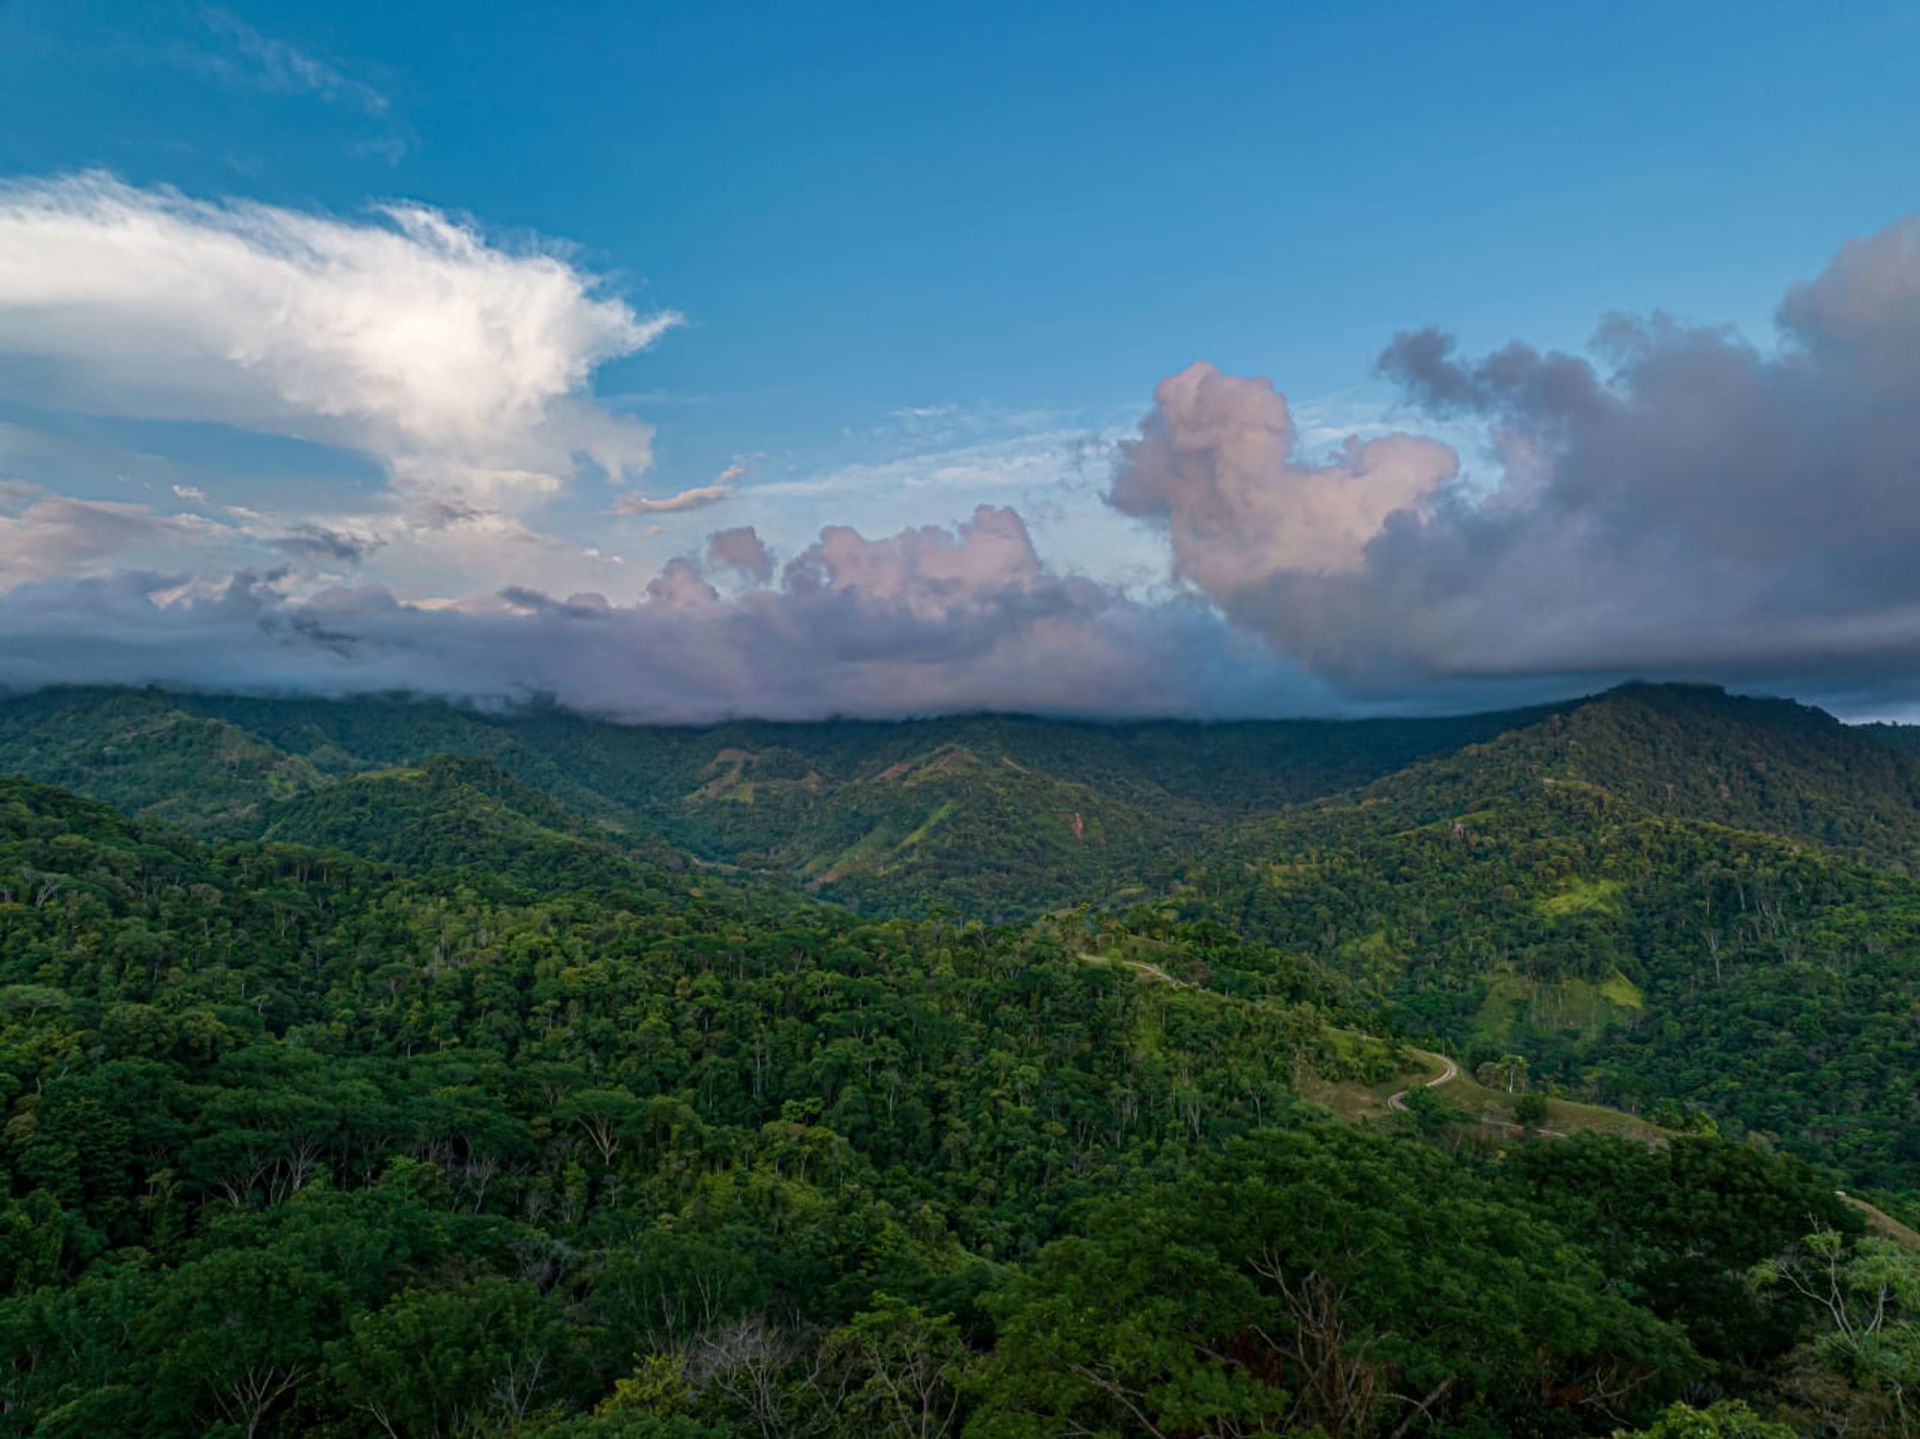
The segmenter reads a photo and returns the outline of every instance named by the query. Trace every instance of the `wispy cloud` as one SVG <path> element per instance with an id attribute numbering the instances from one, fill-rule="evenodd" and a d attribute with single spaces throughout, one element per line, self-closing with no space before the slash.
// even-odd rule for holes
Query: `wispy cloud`
<path id="1" fill-rule="evenodd" d="M 297 525 L 290 533 L 268 541 L 272 547 L 293 558 L 306 561 L 356 566 L 372 552 L 382 547 L 384 542 L 376 536 L 356 535 L 309 522 Z"/>
<path id="2" fill-rule="evenodd" d="M 640 495 L 622 496 L 612 507 L 613 514 L 636 515 L 670 513 L 698 510 L 720 504 L 733 497 L 735 486 L 724 479 L 715 483 L 685 489 L 669 496 L 651 497 Z"/>
<path id="3" fill-rule="evenodd" d="M 234 54 L 246 63 L 246 75 L 262 87 L 290 94 L 311 94 L 327 102 L 348 106 L 375 118 L 385 118 L 392 109 L 390 97 L 376 87 L 282 40 L 266 35 L 231 12 L 212 7 L 202 14 L 207 28 L 229 44 Z"/>

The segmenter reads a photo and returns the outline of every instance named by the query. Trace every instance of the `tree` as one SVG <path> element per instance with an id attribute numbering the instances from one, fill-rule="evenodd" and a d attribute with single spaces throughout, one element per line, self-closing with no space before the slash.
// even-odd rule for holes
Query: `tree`
<path id="1" fill-rule="evenodd" d="M 1885 1398 L 1890 1432 L 1908 1437 L 1920 1431 L 1920 1255 L 1891 1240 L 1870 1234 L 1851 1243 L 1836 1230 L 1824 1229 L 1809 1235 L 1784 1255 L 1755 1267 L 1752 1279 L 1763 1289 L 1782 1289 L 1803 1298 L 1822 1319 L 1822 1331 L 1814 1346 L 1816 1354 L 1860 1389 Z"/>
<path id="2" fill-rule="evenodd" d="M 1000 1340 L 982 1375 L 983 1407 L 970 1426 L 988 1435 L 1099 1432 L 1225 1436 L 1318 1430 L 1334 1439 L 1443 1427 L 1491 1432 L 1540 1425 L 1538 1395 L 1559 1395 L 1569 1409 L 1600 1412 L 1671 1383 L 1690 1363 L 1685 1336 L 1608 1293 L 1597 1271 L 1554 1230 L 1497 1197 L 1442 1153 L 1388 1134 L 1362 1132 L 1328 1123 L 1251 1135 L 1182 1179 L 1108 1203 L 1089 1219 L 1086 1234 L 1046 1247 L 993 1297 Z M 1520 1349 L 1502 1339 L 1519 1331 L 1530 1337 Z"/>
<path id="3" fill-rule="evenodd" d="M 917 1306 L 881 1295 L 877 1304 L 826 1336 L 824 1351 L 839 1427 L 863 1434 L 896 1436 L 900 1439 L 942 1439 L 955 1430 L 970 1355 L 951 1319 L 931 1316 Z"/>
<path id="4" fill-rule="evenodd" d="M 1792 1426 L 1760 1418 L 1742 1401 L 1723 1401 L 1703 1410 L 1682 1403 L 1670 1406 L 1648 1427 L 1631 1431 L 1620 1429 L 1614 1430 L 1614 1439 L 1797 1439 Z"/>
<path id="5" fill-rule="evenodd" d="M 459 1290 L 409 1289 L 377 1312 L 356 1317 L 349 1335 L 329 1349 L 329 1371 L 350 1403 L 369 1414 L 392 1439 L 453 1439 L 524 1421 L 567 1364 L 566 1335 L 553 1304 L 529 1283 L 485 1277 Z"/>
<path id="6" fill-rule="evenodd" d="M 334 1280 L 268 1250 L 223 1250 L 183 1265 L 165 1277 L 139 1327 L 154 1392 L 177 1395 L 189 1411 L 223 1418 L 249 1439 L 262 1432 L 270 1416 L 318 1373 L 324 1341 L 340 1322 L 345 1292 Z"/>

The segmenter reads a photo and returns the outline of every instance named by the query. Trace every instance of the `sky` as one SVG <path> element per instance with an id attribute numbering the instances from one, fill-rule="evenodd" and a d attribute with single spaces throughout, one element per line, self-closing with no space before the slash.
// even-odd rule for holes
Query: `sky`
<path id="1" fill-rule="evenodd" d="M 1695 679 L 1802 696 L 1857 717 L 1920 713 L 1920 86 L 1920 7 L 1911 4 L 1024 6 L 186 4 L 0 0 L 0 686 L 105 681 L 338 694 L 403 688 L 493 704 L 538 696 L 631 721 L 1016 710 L 1066 714 L 1232 716 L 1458 710 L 1580 692 L 1628 677 Z"/>

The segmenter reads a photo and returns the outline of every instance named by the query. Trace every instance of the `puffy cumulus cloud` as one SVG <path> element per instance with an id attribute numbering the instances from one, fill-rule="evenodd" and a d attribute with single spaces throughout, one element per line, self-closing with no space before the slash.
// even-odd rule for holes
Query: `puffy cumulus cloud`
<path id="1" fill-rule="evenodd" d="M 719 599 L 718 591 L 704 578 L 695 562 L 685 557 L 672 559 L 646 587 L 647 604 L 666 609 L 696 609 L 715 604 Z"/>
<path id="2" fill-rule="evenodd" d="M 706 547 L 706 560 L 709 567 L 735 571 L 760 584 L 770 582 L 774 569 L 774 555 L 752 526 L 739 526 L 715 532 L 709 536 Z"/>
<path id="3" fill-rule="evenodd" d="M 523 503 L 558 489 L 583 453 L 615 479 L 643 471 L 650 459 L 651 428 L 592 403 L 584 388 L 597 363 L 649 346 L 678 317 L 638 313 L 556 252 L 495 248 L 472 228 L 425 207 L 393 204 L 362 222 L 243 202 L 209 203 L 91 175 L 0 184 L 0 371 L 12 400 L 91 413 L 212 422 L 346 446 L 375 456 L 402 487 L 495 506 Z"/>
<path id="4" fill-rule="evenodd" d="M 1791 289 L 1778 309 L 1778 343 L 1762 349 L 1728 330 L 1687 327 L 1665 317 L 1606 320 L 1588 356 L 1539 351 L 1520 342 L 1473 359 L 1433 329 L 1399 335 L 1380 363 L 1433 418 L 1468 416 L 1490 435 L 1491 483 L 1457 483 L 1448 456 L 1421 440 L 1374 441 L 1327 469 L 1303 471 L 1289 457 L 1285 408 L 1261 385 L 1194 370 L 1172 379 L 1114 473 L 1113 503 L 1167 526 L 1178 571 L 1238 621 L 1353 695 L 1423 697 L 1514 681 L 1569 689 L 1624 675 L 1702 678 L 1793 690 L 1861 711 L 1920 698 L 1920 353 L 1920 218 L 1843 247 L 1819 276 Z"/>
<path id="5" fill-rule="evenodd" d="M 1226 375 L 1203 361 L 1161 382 L 1138 437 L 1120 444 L 1109 499 L 1120 511 L 1164 526 L 1171 540 L 1175 575 L 1200 587 L 1231 612 L 1280 573 L 1316 575 L 1350 571 L 1361 563 L 1366 547 L 1394 515 L 1422 516 L 1438 491 L 1458 472 L 1453 450 L 1434 441 L 1399 435 L 1348 442 L 1337 462 L 1317 466 L 1295 456 L 1296 432 L 1285 400 L 1267 381 Z"/>
<path id="6" fill-rule="evenodd" d="M 759 526 L 721 529 L 650 577 L 620 555 L 540 531 L 524 504 L 562 484 L 580 452 L 628 476 L 646 462 L 648 433 L 584 397 L 593 364 L 650 342 L 670 317 L 641 318 L 557 255 L 501 252 L 438 214 L 398 209 L 363 225 L 241 204 L 213 206 L 91 178 L 0 188 L 0 392 L 25 404 L 202 420 L 316 437 L 377 455 L 400 491 L 371 508 L 219 504 L 162 470 L 145 483 L 189 508 L 179 514 L 0 481 L 0 685 L 113 681 L 344 693 L 397 688 L 488 701 L 545 693 L 585 711 L 656 721 L 1007 709 L 1086 714 L 1242 714 L 1489 704 L 1570 692 L 1633 673 L 1787 689 L 1861 712 L 1920 699 L 1920 219 L 1852 243 L 1782 300 L 1775 344 L 1655 318 L 1606 320 L 1587 354 L 1546 353 L 1521 343 L 1469 357 L 1437 330 L 1402 333 L 1380 359 L 1430 425 L 1488 437 L 1488 472 L 1465 477 L 1449 445 L 1407 433 L 1348 440 L 1328 455 L 1270 384 L 1195 365 L 1163 381 L 1137 434 L 1114 447 L 1106 523 L 1165 539 L 1173 590 L 1095 583 L 1043 562 L 1020 512 L 984 505 L 962 523 L 872 535 L 838 524 L 778 559 L 761 535 L 783 533 L 768 503 L 841 494 L 842 480 L 754 486 Z M 699 511 L 733 496 L 738 467 L 701 486 L 615 506 L 639 516 Z M 931 471 L 926 483 L 979 496 L 999 462 Z M 10 474 L 38 462 L 30 437 L 0 426 Z M 1044 526 L 1043 501 L 1022 489 L 1021 505 Z"/>
<path id="7" fill-rule="evenodd" d="M 920 526 L 880 540 L 869 540 L 848 526 L 831 526 L 788 568 L 788 585 L 802 592 L 851 596 L 896 607 L 923 621 L 937 622 L 1008 602 L 1008 598 L 1057 590 L 1063 595 L 1074 586 L 1046 575 L 1021 518 L 1012 509 L 980 506 L 970 521 L 953 530 L 935 526 Z"/>
<path id="8" fill-rule="evenodd" d="M 849 714 L 888 716 L 982 709 L 1088 714 L 1247 714 L 1329 706 L 1325 691 L 1197 603 L 1139 604 L 1095 583 L 1053 575 L 1036 558 L 1017 515 L 984 508 L 956 529 L 924 528 L 875 539 L 832 528 L 787 565 L 781 582 L 722 597 L 692 557 L 669 562 L 638 604 L 613 604 L 592 591 L 561 599 L 518 585 L 473 602 L 408 604 L 376 585 L 343 586 L 302 595 L 281 571 L 243 573 L 216 585 L 150 572 L 30 581 L 0 595 L 0 685 L 80 681 L 346 693 L 400 689 L 480 701 L 508 701 L 543 693 L 584 711 L 640 721 L 693 722 L 738 715 L 796 718 Z"/>

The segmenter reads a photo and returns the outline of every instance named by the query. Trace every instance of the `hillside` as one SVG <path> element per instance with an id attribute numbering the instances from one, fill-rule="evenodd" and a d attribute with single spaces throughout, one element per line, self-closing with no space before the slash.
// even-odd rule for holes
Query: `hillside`
<path id="1" fill-rule="evenodd" d="M 1403 829 L 1527 800 L 1548 787 L 1586 788 L 1630 804 L 1643 813 L 1791 837 L 1896 868 L 1912 868 L 1920 854 L 1920 756 L 1887 739 L 1885 727 L 1849 727 L 1820 710 L 1791 701 L 1730 695 L 1714 686 L 1625 685 L 1393 773 L 1327 803 L 1298 826 L 1299 832 L 1329 835 Z"/>
<path id="2" fill-rule="evenodd" d="M 1920 1068 L 1913 999 L 1920 934 L 1907 873 L 1920 831 L 1920 761 L 1885 727 L 1852 728 L 1793 702 L 1742 698 L 1704 687 L 1629 685 L 1572 705 L 1455 720 L 1114 726 L 981 716 L 903 724 L 732 724 L 696 730 L 604 725 L 546 707 L 492 714 L 395 698 L 340 701 L 169 695 L 151 691 L 53 691 L 0 703 L 0 759 L 188 830 L 349 851 L 422 875 L 457 870 L 496 888 L 587 890 L 693 868 L 886 914 L 1008 919 L 1079 905 L 1126 911 L 1151 934 L 1160 902 L 1269 948 L 1262 959 L 1184 945 L 1165 964 L 1212 987 L 1252 994 L 1273 975 L 1349 1007 L 1386 1009 L 1404 1032 L 1448 1043 L 1473 1069 L 1515 1055 L 1567 1094 L 1685 1124 L 1713 1123 L 1843 1165 L 1853 1182 L 1920 1193 L 1920 1116 L 1907 1072 Z"/>
<path id="3" fill-rule="evenodd" d="M 5 1393 L 18 1432 L 180 1433 L 233 1413 L 270 1432 L 344 1432 L 375 1403 L 399 1433 L 436 1433 L 433 1405 L 500 1429 L 500 1375 L 536 1371 L 542 1434 L 717 1439 L 742 1427 L 867 1433 L 893 1422 L 880 1367 L 937 1353 L 933 1393 L 983 1434 L 1014 1433 L 1037 1411 L 1056 1427 L 1145 1434 L 1086 1373 L 1087 1355 L 1126 1356 L 1115 1382 L 1152 1400 L 1160 1427 L 1316 1415 L 1356 1433 L 1603 1432 L 1686 1391 L 1757 1396 L 1769 1409 L 1872 1428 L 1883 1394 L 1818 1366 L 1819 1313 L 1750 1290 L 1741 1275 L 1830 1224 L 1862 1272 L 1892 1262 L 1833 1190 L 1841 1176 L 1911 1217 L 1920 1186 L 1920 885 L 1904 874 L 1911 773 L 1894 747 L 1805 710 L 1704 692 L 1632 688 L 1553 711 L 1426 724 L 1104 728 L 984 717 L 897 727 L 734 725 L 701 731 L 624 730 L 541 710 L 502 717 L 400 701 L 255 701 L 108 691 L 37 696 L 5 708 L 5 752 L 72 775 L 146 819 L 31 782 L 0 781 L 0 1091 L 8 1097 L 0 1339 L 27 1359 Z M 1405 1335 L 1375 1361 L 1364 1410 L 1297 1408 L 1323 1370 L 1256 1281 L 1273 1256 L 1342 1281 L 1346 1321 Z M 865 921 L 808 896 L 961 909 L 955 919 Z M 1123 901 L 992 929 L 970 919 L 1076 896 Z M 1384 1396 L 1408 1374 L 1470 1375 L 1423 1410 Z M 1433 1060 L 1384 1036 L 1393 1028 L 1445 1042 L 1463 1073 L 1429 1089 Z M 1600 1418 L 1570 1397 L 1624 1374 L 1637 1397 Z M 1517 1352 L 1499 1337 L 1545 1317 L 1563 1338 Z M 1212 1342 L 1141 1346 L 1135 1323 Z M 642 1401 L 638 1429 L 586 1414 Z M 259 1365 L 295 1376 L 263 1398 Z"/>
<path id="4" fill-rule="evenodd" d="M 263 833 L 278 802 L 365 772 L 418 767 L 438 755 L 482 757 L 606 835 L 635 843 L 661 840 L 706 862 L 749 869 L 870 912 L 915 914 L 935 905 L 996 919 L 1141 890 L 1230 824 L 1342 790 L 1537 717 L 1534 711 L 1446 719 L 1216 724 L 1101 724 L 985 716 L 902 723 L 732 724 L 693 730 L 604 724 L 545 707 L 493 714 L 390 697 L 341 701 L 178 695 L 148 690 L 64 690 L 0 699 L 0 769 L 59 784 L 205 835 Z"/>
<path id="5" fill-rule="evenodd" d="M 211 715 L 195 713 L 150 690 L 45 690 L 0 700 L 0 772 L 19 774 L 78 791 L 131 812 L 203 833 L 243 832 L 259 824 L 263 804 L 317 786 L 329 772 L 328 755 L 293 754 L 254 732 Z"/>
<path id="6" fill-rule="evenodd" d="M 1237 1432 L 1334 1425 L 1358 1439 L 1474 1433 L 1608 1434 L 1688 1395 L 1736 1393 L 1865 1421 L 1884 1411 L 1884 1395 L 1817 1357 L 1826 1322 L 1817 1306 L 1747 1288 L 1741 1276 L 1826 1225 L 1851 1276 L 1905 1265 L 1811 1167 L 1705 1136 L 1648 1147 L 1603 1135 L 1464 1148 L 1424 1113 L 1350 1126 L 1297 1096 L 1295 1084 L 1391 1085 L 1406 1063 L 1391 1042 L 1328 1026 L 1313 977 L 1211 925 L 1087 916 L 1018 928 L 870 920 L 702 876 L 656 872 L 646 884 L 495 886 L 496 835 L 572 866 L 557 816 L 482 764 L 464 761 L 353 781 L 284 812 L 327 838 L 415 860 L 413 868 L 280 842 L 198 842 L 37 783 L 0 779 L 0 1158 L 0 1381 L 7 1432 L 40 1435 L 513 1433 L 535 1439 L 719 1439 L 739 1433 L 920 1433 L 980 1434 Z M 1261 983 L 1251 999 L 1159 982 L 1082 957 L 1097 945 Z M 1313 1322 L 1391 1340 L 1326 1349 Z"/>
<path id="7" fill-rule="evenodd" d="M 1516 1055 L 1571 1092 L 1681 1123 L 1690 1105 L 1731 1130 L 1844 1163 L 1858 1179 L 1913 1191 L 1920 1178 L 1920 890 L 1906 875 L 1914 826 L 1908 760 L 1813 710 L 1699 690 L 1630 688 L 1274 820 L 1244 827 L 1182 897 L 1182 910 L 1216 918 L 1367 985 L 1400 1007 L 1410 1028 L 1441 1037 L 1475 1067 Z"/>
<path id="8" fill-rule="evenodd" d="M 418 875 L 460 870 L 522 887 L 592 889 L 633 883 L 650 865 L 673 872 L 685 868 L 685 860 L 662 843 L 616 843 L 488 760 L 439 756 L 416 768 L 371 771 L 326 784 L 262 807 L 264 841 L 351 853 L 386 862 Z"/>

